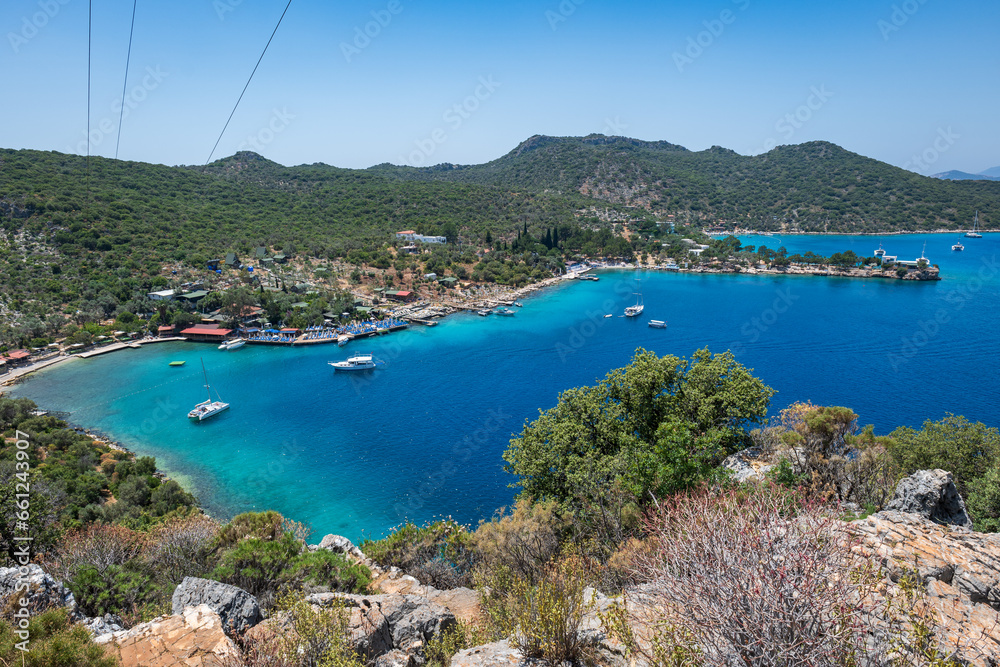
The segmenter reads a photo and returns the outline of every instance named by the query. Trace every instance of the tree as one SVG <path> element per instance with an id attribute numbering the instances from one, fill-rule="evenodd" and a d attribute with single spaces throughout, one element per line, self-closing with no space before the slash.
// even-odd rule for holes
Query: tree
<path id="1" fill-rule="evenodd" d="M 220 311 L 228 320 L 232 326 L 237 326 L 253 307 L 257 305 L 255 296 L 251 290 L 245 287 L 239 286 L 226 291 L 222 296 L 222 304 Z"/>
<path id="2" fill-rule="evenodd" d="M 516 475 L 524 494 L 537 499 L 551 499 L 570 506 L 590 489 L 593 495 L 620 481 L 639 497 L 681 489 L 703 478 L 728 455 L 750 444 L 748 427 L 764 421 L 772 391 L 728 352 L 714 356 L 706 349 L 697 351 L 690 362 L 672 355 L 661 357 L 639 348 L 629 366 L 612 371 L 598 385 L 562 391 L 557 405 L 526 426 L 504 454 L 506 470 Z"/>

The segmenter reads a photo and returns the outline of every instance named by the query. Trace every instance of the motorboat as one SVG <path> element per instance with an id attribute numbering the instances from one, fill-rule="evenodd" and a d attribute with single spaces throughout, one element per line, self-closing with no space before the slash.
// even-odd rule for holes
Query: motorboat
<path id="1" fill-rule="evenodd" d="M 652 328 L 664 329 L 667 328 L 667 322 L 660 320 L 654 320 L 656 319 L 648 321 L 648 326 Z"/>
<path id="2" fill-rule="evenodd" d="M 371 354 L 359 354 L 348 358 L 346 361 L 328 362 L 337 372 L 346 371 L 359 371 L 370 370 L 376 368 L 378 363 Z"/>
<path id="3" fill-rule="evenodd" d="M 233 350 L 238 349 L 244 346 L 246 342 L 242 338 L 229 339 L 231 340 L 226 341 L 219 345 L 218 349 L 223 350 Z"/>

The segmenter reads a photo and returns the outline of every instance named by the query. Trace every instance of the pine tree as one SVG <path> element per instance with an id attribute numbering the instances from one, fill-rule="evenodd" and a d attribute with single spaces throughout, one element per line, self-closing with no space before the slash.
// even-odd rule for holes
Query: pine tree
<path id="1" fill-rule="evenodd" d="M 492 243 L 492 238 L 491 234 L 489 230 L 487 230 L 485 236 L 485 243 L 488 245 Z"/>
<path id="2" fill-rule="evenodd" d="M 554 227 L 552 237 L 552 247 L 558 248 L 559 243 L 558 232 L 558 227 Z"/>

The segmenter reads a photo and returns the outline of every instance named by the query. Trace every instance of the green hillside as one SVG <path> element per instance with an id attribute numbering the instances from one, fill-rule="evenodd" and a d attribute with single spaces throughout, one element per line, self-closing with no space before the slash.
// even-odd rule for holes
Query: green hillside
<path id="1" fill-rule="evenodd" d="M 445 165 L 420 169 L 380 165 L 369 170 L 407 180 L 431 180 L 492 185 L 511 189 L 580 194 L 614 203 L 638 206 L 660 215 L 675 214 L 678 218 L 706 222 L 720 220 L 739 222 L 740 226 L 766 230 L 797 229 L 802 231 L 859 232 L 911 231 L 967 227 L 977 209 L 988 228 L 992 212 L 1000 209 L 1000 183 L 944 181 L 920 175 L 853 153 L 825 141 L 778 147 L 760 156 L 743 156 L 718 146 L 698 153 L 664 142 L 646 142 L 628 138 L 593 135 L 581 138 L 532 137 L 501 158 L 482 165 L 465 166 Z"/>

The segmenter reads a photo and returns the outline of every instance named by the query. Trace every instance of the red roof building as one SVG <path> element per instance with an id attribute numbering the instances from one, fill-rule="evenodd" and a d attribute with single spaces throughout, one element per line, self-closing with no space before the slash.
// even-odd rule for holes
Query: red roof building
<path id="1" fill-rule="evenodd" d="M 191 327 L 180 332 L 180 334 L 189 340 L 204 342 L 217 342 L 222 340 L 231 333 L 232 329 L 227 329 L 204 326 Z"/>

